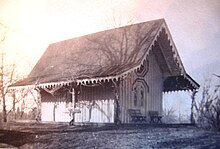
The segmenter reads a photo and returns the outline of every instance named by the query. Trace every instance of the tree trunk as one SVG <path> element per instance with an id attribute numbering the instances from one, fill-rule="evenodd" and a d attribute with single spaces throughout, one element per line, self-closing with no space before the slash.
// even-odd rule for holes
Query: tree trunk
<path id="1" fill-rule="evenodd" d="M 57 103 L 55 103 L 53 109 L 53 120 L 55 123 L 56 119 L 55 116 L 56 118 L 56 113 Z"/>
<path id="2" fill-rule="evenodd" d="M 120 82 L 115 82 L 113 81 L 115 93 L 115 109 L 114 122 L 116 125 L 120 125 L 121 124 L 120 115 L 120 110 L 119 95 L 119 84 L 118 83 Z"/>
<path id="3" fill-rule="evenodd" d="M 120 113 L 120 107 L 118 99 L 115 99 L 115 117 L 114 121 L 116 125 L 119 125 L 121 122 L 119 117 Z"/>
<path id="4" fill-rule="evenodd" d="M 6 103 L 4 89 L 4 85 L 3 78 L 4 80 L 3 72 L 4 74 L 3 69 L 3 56 L 2 54 L 2 59 L 1 74 L 1 81 L 0 79 L 1 83 L 0 81 L 1 87 L 0 85 L 1 89 L 2 100 L 2 104 L 3 108 L 2 106 L 3 110 L 2 108 L 3 112 L 3 122 L 7 122 L 7 118 Z"/>
<path id="5" fill-rule="evenodd" d="M 3 122 L 7 122 L 7 113 L 6 109 L 5 96 L 1 97 L 3 98 Z"/>
<path id="6" fill-rule="evenodd" d="M 13 103 L 12 107 L 13 105 L 12 109 L 14 113 L 16 108 L 15 107 L 16 103 L 16 99 L 14 91 L 12 94 L 13 102 Z"/>
<path id="7" fill-rule="evenodd" d="M 190 120 L 191 124 L 195 124 L 194 112 L 195 100 L 195 96 L 197 92 L 198 91 L 194 90 L 191 97 L 192 99 L 191 107 L 191 111 Z"/>

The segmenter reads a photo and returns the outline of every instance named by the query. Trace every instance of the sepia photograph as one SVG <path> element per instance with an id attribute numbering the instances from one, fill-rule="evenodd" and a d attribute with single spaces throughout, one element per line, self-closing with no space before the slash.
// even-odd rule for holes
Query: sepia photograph
<path id="1" fill-rule="evenodd" d="M 207 149 L 220 149 L 220 143 L 220 0 L 214 0 L 81 0 L 0 0 L 0 148 L 25 149 L 125 149 Z"/>

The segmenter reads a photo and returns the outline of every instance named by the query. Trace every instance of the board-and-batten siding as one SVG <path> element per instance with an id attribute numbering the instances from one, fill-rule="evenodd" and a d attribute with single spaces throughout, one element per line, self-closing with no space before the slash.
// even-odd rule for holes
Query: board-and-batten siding
<path id="1" fill-rule="evenodd" d="M 127 111 L 132 108 L 133 109 L 141 109 L 141 111 L 143 115 L 148 116 L 148 111 L 152 110 L 157 111 L 161 114 L 162 114 L 162 99 L 163 83 L 163 79 L 162 74 L 154 55 L 152 53 L 148 56 L 149 68 L 147 72 L 144 76 L 139 76 L 134 72 L 130 73 L 120 84 L 120 99 L 121 119 L 122 123 L 128 123 L 130 122 L 130 118 Z M 138 80 L 145 81 L 148 87 L 149 91 L 146 88 L 145 91 L 143 106 L 135 106 L 134 103 L 134 90 L 132 90 L 132 86 L 136 80 Z"/>
<path id="2" fill-rule="evenodd" d="M 162 74 L 159 67 L 154 55 L 151 53 L 148 58 L 149 68 L 146 74 L 142 76 L 136 74 L 136 72 L 129 73 L 125 79 L 120 82 L 119 92 L 120 102 L 120 117 L 123 123 L 130 123 L 130 118 L 127 112 L 128 109 L 132 108 L 141 109 L 142 115 L 148 116 L 148 111 L 150 110 L 159 111 L 160 114 L 162 114 L 162 95 L 163 83 Z M 108 84 L 103 84 L 105 85 L 95 87 L 95 86 L 88 87 L 86 86 L 81 86 L 78 97 L 77 96 L 76 106 L 81 113 L 76 113 L 74 117 L 76 122 L 91 122 L 110 123 L 114 122 L 114 95 L 112 85 Z M 55 121 L 68 121 L 72 118 L 68 114 L 66 104 L 62 99 L 66 98 L 69 99 L 69 95 L 65 94 L 58 95 L 63 98 L 55 99 L 50 96 L 44 91 L 42 101 L 42 119 L 45 121 L 53 121 L 54 117 L 53 113 L 54 105 L 57 101 L 58 105 L 55 109 Z M 134 106 L 134 91 L 132 87 L 136 83 L 134 82 L 143 81 L 147 83 L 145 90 L 144 97 L 143 106 L 137 105 L 139 106 Z M 64 109 L 64 111 L 60 110 L 58 109 Z M 73 100 L 76 100 L 74 97 Z M 137 102 L 140 104 L 140 101 Z M 63 117 L 63 119 L 59 118 Z"/>
<path id="3" fill-rule="evenodd" d="M 153 65 L 150 67 L 149 74 L 147 74 L 147 82 L 149 82 L 150 89 L 149 92 L 149 99 L 152 99 L 149 101 L 153 103 L 149 104 L 149 110 L 159 111 L 159 114 L 162 115 L 162 104 L 163 86 L 163 78 L 162 73 L 160 69 L 158 64 L 154 55 L 153 55 L 148 59 L 151 59 L 152 63 L 149 65 Z"/>
<path id="4" fill-rule="evenodd" d="M 97 100 L 96 99 L 95 104 L 93 107 L 89 107 L 89 102 L 87 101 L 81 101 L 80 106 L 78 108 L 80 109 L 80 113 L 75 113 L 75 122 L 87 122 L 104 123 L 113 123 L 114 121 L 114 100 Z"/>
<path id="5" fill-rule="evenodd" d="M 41 107 L 42 111 L 41 112 L 41 120 L 45 122 L 69 122 L 72 118 L 71 114 L 69 110 L 69 104 L 71 103 L 61 102 L 42 102 Z"/>
<path id="6" fill-rule="evenodd" d="M 78 109 L 79 113 L 75 113 L 74 118 L 75 122 L 86 122 L 105 123 L 113 123 L 114 121 L 114 96 L 113 89 L 111 85 L 106 83 L 105 85 L 97 86 L 81 86 L 80 89 L 79 94 L 77 98 L 76 105 L 76 109 Z"/>
<path id="7" fill-rule="evenodd" d="M 69 93 L 65 88 L 61 88 L 56 94 L 52 95 L 44 90 L 41 90 L 40 95 L 41 93 L 41 120 L 45 122 L 69 122 L 72 118 L 70 110 L 72 106 L 72 94 Z"/>

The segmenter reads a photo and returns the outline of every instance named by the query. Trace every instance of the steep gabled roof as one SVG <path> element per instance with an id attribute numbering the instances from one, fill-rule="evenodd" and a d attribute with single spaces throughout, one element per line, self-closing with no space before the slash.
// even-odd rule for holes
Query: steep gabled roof
<path id="1" fill-rule="evenodd" d="M 185 71 L 166 24 L 164 19 L 155 20 L 131 25 L 114 29 L 99 32 L 51 44 L 49 46 L 45 52 L 26 79 L 13 85 L 18 86 L 37 84 L 52 84 L 58 82 L 68 83 L 72 82 L 91 81 L 95 81 L 103 79 L 116 78 L 122 77 L 130 71 L 138 69 L 146 58 L 150 51 L 157 45 L 168 50 L 165 54 L 157 51 L 158 59 L 162 66 L 163 61 L 160 62 L 160 56 L 165 57 L 166 67 L 170 76 L 184 75 Z M 164 37 L 166 41 L 162 41 Z M 157 41 L 161 40 L 161 42 Z"/>

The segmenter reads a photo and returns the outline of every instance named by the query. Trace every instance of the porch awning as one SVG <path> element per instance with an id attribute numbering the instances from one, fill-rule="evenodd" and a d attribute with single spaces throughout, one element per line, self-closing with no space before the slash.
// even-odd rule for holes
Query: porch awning
<path id="1" fill-rule="evenodd" d="M 188 74 L 183 74 L 185 75 L 175 76 L 171 76 L 166 78 L 164 82 L 163 89 L 164 92 L 174 91 L 185 90 L 190 90 L 192 91 L 198 89 L 200 86 L 197 82 L 192 79 Z"/>

